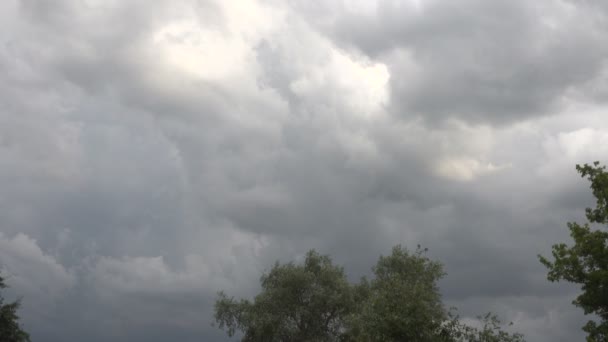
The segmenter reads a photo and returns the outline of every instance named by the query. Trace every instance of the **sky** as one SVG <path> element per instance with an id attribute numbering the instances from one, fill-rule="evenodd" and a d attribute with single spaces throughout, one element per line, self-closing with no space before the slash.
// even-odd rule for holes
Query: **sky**
<path id="1" fill-rule="evenodd" d="M 8 298 L 22 297 L 21 322 L 35 341 L 62 342 L 91 341 L 230 341 L 222 331 L 211 326 L 213 305 L 218 290 L 249 299 L 259 290 L 259 276 L 276 261 L 301 260 L 310 248 L 329 255 L 356 281 L 395 245 L 428 247 L 430 257 L 443 263 L 447 274 L 440 284 L 445 305 L 457 307 L 465 320 L 492 311 L 531 341 L 580 341 L 585 337 L 580 328 L 589 318 L 570 303 L 580 290 L 574 285 L 548 282 L 537 254 L 549 255 L 552 243 L 570 242 L 566 222 L 584 221 L 584 208 L 594 204 L 588 182 L 576 173 L 575 164 L 608 160 L 608 6 L 602 1 L 568 0 L 402 0 L 178 0 L 2 0 L 0 10 L 0 265 L 10 287 Z"/>

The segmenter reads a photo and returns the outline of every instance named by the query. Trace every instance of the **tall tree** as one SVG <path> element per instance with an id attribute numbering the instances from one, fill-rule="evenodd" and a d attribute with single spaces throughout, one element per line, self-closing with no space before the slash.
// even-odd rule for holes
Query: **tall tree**
<path id="1" fill-rule="evenodd" d="M 588 333 L 587 341 L 591 342 L 608 341 L 608 233 L 605 228 L 608 223 L 608 173 L 605 166 L 596 161 L 591 165 L 576 165 L 576 169 L 582 177 L 586 177 L 591 183 L 592 192 L 596 200 L 596 208 L 586 208 L 586 217 L 588 221 L 582 224 L 571 222 L 567 224 L 574 243 L 571 247 L 563 243 L 557 244 L 552 247 L 553 261 L 539 255 L 541 262 L 549 269 L 548 279 L 553 282 L 563 280 L 582 285 L 582 292 L 572 303 L 583 309 L 585 314 L 596 314 L 599 318 L 599 323 L 591 320 L 582 328 Z M 599 224 L 603 228 L 597 228 Z"/>
<path id="2" fill-rule="evenodd" d="M 426 252 L 419 249 L 414 253 L 410 253 L 407 249 L 396 245 L 389 256 L 381 256 L 373 269 L 374 277 L 370 282 L 363 281 L 361 286 L 367 287 L 367 297 L 361 311 L 355 314 L 355 323 L 353 327 L 360 334 L 356 339 L 370 341 L 445 341 L 440 333 L 444 323 L 448 317 L 441 300 L 437 282 L 444 274 L 442 266 L 439 262 L 430 260 L 422 253 Z"/>
<path id="3" fill-rule="evenodd" d="M 523 342 L 523 336 L 517 333 L 512 334 L 505 331 L 496 316 L 489 313 L 479 319 L 482 324 L 481 329 L 463 324 L 454 311 L 445 309 L 437 283 L 445 274 L 442 263 L 429 259 L 426 255 L 427 250 L 418 248 L 413 254 L 398 244 L 389 256 L 381 256 L 373 270 L 374 277 L 371 281 L 363 280 L 358 287 L 364 289 L 365 299 L 359 310 L 353 313 L 348 333 L 348 341 L 409 342 Z"/>
<path id="4" fill-rule="evenodd" d="M 4 299 L 0 294 L 0 341 L 5 342 L 30 342 L 29 334 L 22 329 L 18 321 L 19 317 L 17 311 L 20 305 L 20 301 L 16 301 L 9 303 L 4 303 Z M 2 276 L 0 276 L 0 289 L 4 289 L 7 287 Z"/>
<path id="5" fill-rule="evenodd" d="M 224 328 L 231 337 L 238 329 L 244 333 L 243 341 L 337 341 L 345 328 L 345 319 L 352 311 L 355 304 L 352 289 L 342 268 L 334 265 L 328 256 L 322 256 L 313 250 L 307 253 L 303 266 L 290 263 L 281 265 L 277 262 L 269 272 L 261 277 L 262 292 L 252 301 L 246 300 L 237 301 L 221 292 L 215 306 L 215 318 L 220 328 Z"/>

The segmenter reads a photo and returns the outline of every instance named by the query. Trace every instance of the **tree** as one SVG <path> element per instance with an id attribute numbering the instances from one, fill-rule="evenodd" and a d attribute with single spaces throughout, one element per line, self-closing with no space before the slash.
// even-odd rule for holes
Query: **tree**
<path id="1" fill-rule="evenodd" d="M 307 253 L 303 266 L 290 263 L 282 265 L 277 262 L 268 274 L 264 274 L 261 278 L 262 292 L 256 296 L 253 302 L 246 300 L 237 301 L 221 292 L 215 306 L 215 319 L 220 328 L 226 329 L 230 337 L 238 330 L 244 333 L 243 341 L 338 341 L 345 328 L 346 317 L 351 314 L 355 305 L 354 293 L 342 268 L 334 265 L 328 256 L 322 256 L 313 250 Z"/>
<path id="2" fill-rule="evenodd" d="M 395 246 L 390 256 L 381 256 L 373 270 L 374 278 L 370 280 L 363 278 L 356 284 L 349 283 L 342 267 L 335 266 L 329 257 L 320 255 L 313 250 L 308 253 L 302 265 L 276 263 L 269 272 L 261 277 L 261 292 L 251 301 L 245 299 L 237 300 L 220 291 L 215 306 L 215 322 L 231 336 L 240 331 L 243 335 L 242 341 L 353 341 L 458 342 L 521 342 L 524 338 L 519 334 L 510 334 L 502 330 L 496 317 L 489 314 L 482 318 L 483 327 L 479 329 L 468 326 L 460 321 L 458 316 L 443 307 L 437 281 L 445 275 L 441 263 L 430 260 L 419 247 L 414 254 L 400 246 Z"/>
<path id="3" fill-rule="evenodd" d="M 521 342 L 524 337 L 520 334 L 511 334 L 501 329 L 500 322 L 494 315 L 488 314 L 480 318 L 482 329 L 475 328 L 462 323 L 453 310 L 448 310 L 444 307 L 437 283 L 445 274 L 441 263 L 430 259 L 425 255 L 426 249 L 418 249 L 413 253 L 399 245 L 393 248 L 390 256 L 381 256 L 373 270 L 374 278 L 370 281 L 363 279 L 358 286 L 365 299 L 360 307 L 352 316 L 347 337 L 350 341 L 415 342 Z"/>
<path id="4" fill-rule="evenodd" d="M 576 165 L 576 169 L 582 177 L 586 177 L 591 183 L 592 192 L 596 200 L 596 208 L 586 208 L 586 217 L 588 221 L 582 225 L 572 221 L 567 224 L 574 243 L 571 247 L 563 243 L 553 245 L 552 249 L 553 261 L 539 255 L 540 260 L 549 270 L 547 279 L 553 282 L 563 280 L 582 285 L 582 292 L 572 303 L 583 309 L 585 314 L 596 314 L 600 320 L 599 324 L 591 319 L 582 329 L 588 333 L 587 341 L 591 342 L 608 341 L 608 231 L 597 229 L 592 225 L 608 225 L 608 173 L 605 166 L 596 161 L 591 165 Z"/>
<path id="5" fill-rule="evenodd" d="M 353 329 L 358 340 L 373 341 L 430 341 L 440 340 L 442 327 L 448 316 L 442 304 L 437 282 L 444 274 L 441 263 L 429 259 L 423 255 L 424 251 L 419 249 L 412 255 L 406 249 L 396 245 L 389 256 L 381 256 L 373 270 L 375 278 L 369 282 L 363 281 L 361 286 L 367 288 L 367 297 L 361 311 L 355 314 Z"/>
<path id="6" fill-rule="evenodd" d="M 4 299 L 0 294 L 0 341 L 7 342 L 30 342 L 29 334 L 24 331 L 19 325 L 17 311 L 20 305 L 20 301 L 15 301 L 11 303 L 4 303 Z M 5 289 L 7 287 L 2 276 L 0 276 L 0 289 Z"/>

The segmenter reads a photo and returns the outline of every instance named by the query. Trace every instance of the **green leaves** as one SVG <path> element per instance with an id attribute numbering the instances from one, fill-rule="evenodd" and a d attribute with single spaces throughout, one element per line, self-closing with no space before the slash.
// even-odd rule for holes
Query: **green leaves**
<path id="1" fill-rule="evenodd" d="M 524 341 L 520 334 L 511 335 L 501 330 L 496 317 L 487 315 L 481 330 L 465 325 L 443 307 L 437 283 L 445 274 L 441 264 L 426 257 L 426 251 L 419 248 L 413 254 L 401 246 L 395 246 L 389 256 L 381 256 L 373 270 L 374 278 L 370 280 L 363 278 L 358 284 L 349 284 L 342 268 L 334 265 L 329 257 L 310 250 L 301 266 L 293 263 L 282 264 L 276 263 L 270 271 L 261 277 L 262 290 L 252 302 L 245 300 L 238 301 L 220 291 L 215 306 L 215 322 L 232 337 L 238 331 L 243 333 L 242 341 L 365 341 L 452 342 L 476 341 L 483 342 L 515 342 Z"/>
<path id="2" fill-rule="evenodd" d="M 17 301 L 10 303 L 4 304 L 4 298 L 0 295 L 0 341 L 7 342 L 30 342 L 29 335 L 20 326 L 18 321 L 20 317 L 16 314 L 21 302 Z M 3 289 L 7 287 L 2 277 L 0 275 L 0 289 Z"/>
<path id="3" fill-rule="evenodd" d="M 596 208 L 585 208 L 586 216 L 589 222 L 582 225 L 575 223 L 567 223 L 574 243 L 571 247 L 563 243 L 557 244 L 552 247 L 553 261 L 539 255 L 540 262 L 549 269 L 547 279 L 553 282 L 563 280 L 582 285 L 582 293 L 574 300 L 573 304 L 582 308 L 585 314 L 596 314 L 601 320 L 599 324 L 590 320 L 582 329 L 588 333 L 587 341 L 608 341 L 608 279 L 608 232 L 591 228 L 590 223 L 604 225 L 608 224 L 608 173 L 605 166 L 599 166 L 599 162 L 595 161 L 592 166 L 587 164 L 582 166 L 576 165 L 577 171 L 591 182 L 592 192 L 596 199 Z"/>
<path id="4" fill-rule="evenodd" d="M 605 224 L 608 222 L 608 174 L 606 171 L 606 166 L 599 166 L 599 162 L 595 161 L 592 166 L 585 164 L 583 166 L 577 165 L 576 166 L 577 171 L 581 174 L 581 177 L 586 177 L 591 183 L 591 187 L 593 194 L 596 199 L 596 208 L 586 208 L 586 213 L 587 219 L 591 222 Z"/>
<path id="5" fill-rule="evenodd" d="M 501 329 L 501 323 L 495 315 L 488 313 L 485 315 L 477 318 L 482 322 L 482 326 L 480 329 L 468 326 L 459 322 L 458 316 L 456 316 L 451 312 L 449 313 L 450 319 L 449 323 L 444 326 L 448 337 L 445 341 L 458 342 L 524 342 L 523 335 L 517 333 L 511 334 Z"/>
<path id="6" fill-rule="evenodd" d="M 282 265 L 277 262 L 270 272 L 261 277 L 262 292 L 255 297 L 253 303 L 245 300 L 237 301 L 220 293 L 215 306 L 215 319 L 220 328 L 224 328 L 230 337 L 238 330 L 243 331 L 245 341 L 337 341 L 344 330 L 346 318 L 353 310 L 355 304 L 353 291 L 342 268 L 334 265 L 329 257 L 320 255 L 313 250 L 307 253 L 303 266 L 290 263 Z"/>
<path id="7" fill-rule="evenodd" d="M 424 252 L 419 249 L 414 254 L 410 254 L 406 249 L 400 246 L 395 246 L 390 256 L 381 256 L 377 264 L 373 269 L 375 277 L 369 284 L 369 294 L 364 307 L 359 314 L 358 324 L 363 325 L 361 331 L 367 341 L 432 341 L 439 331 L 443 322 L 447 317 L 441 302 L 441 297 L 436 283 L 444 274 L 441 264 L 430 260 L 423 255 Z"/>

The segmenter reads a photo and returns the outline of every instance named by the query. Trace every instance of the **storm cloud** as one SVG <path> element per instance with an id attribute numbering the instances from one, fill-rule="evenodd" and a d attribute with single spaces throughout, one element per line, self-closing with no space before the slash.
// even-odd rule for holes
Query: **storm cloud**
<path id="1" fill-rule="evenodd" d="M 447 304 L 458 306 L 464 318 L 493 311 L 532 341 L 575 341 L 583 338 L 580 328 L 588 317 L 570 304 L 578 290 L 572 286 L 548 283 L 536 254 L 547 254 L 552 243 L 568 240 L 566 222 L 583 219 L 584 207 L 594 204 L 587 183 L 575 173 L 574 164 L 608 159 L 608 43 L 608 9 L 589 1 L 293 1 L 267 0 L 227 1 L 8 0 L 0 2 L 0 263 L 11 287 L 9 296 L 23 296 L 22 320 L 35 341 L 228 341 L 211 323 L 214 296 L 219 289 L 241 297 L 256 293 L 259 275 L 277 260 L 298 260 L 311 248 L 330 254 L 355 279 L 368 273 L 378 257 L 398 242 L 413 249 L 419 244 L 429 248 L 430 256 L 443 262 L 448 274 L 440 285 Z"/>

